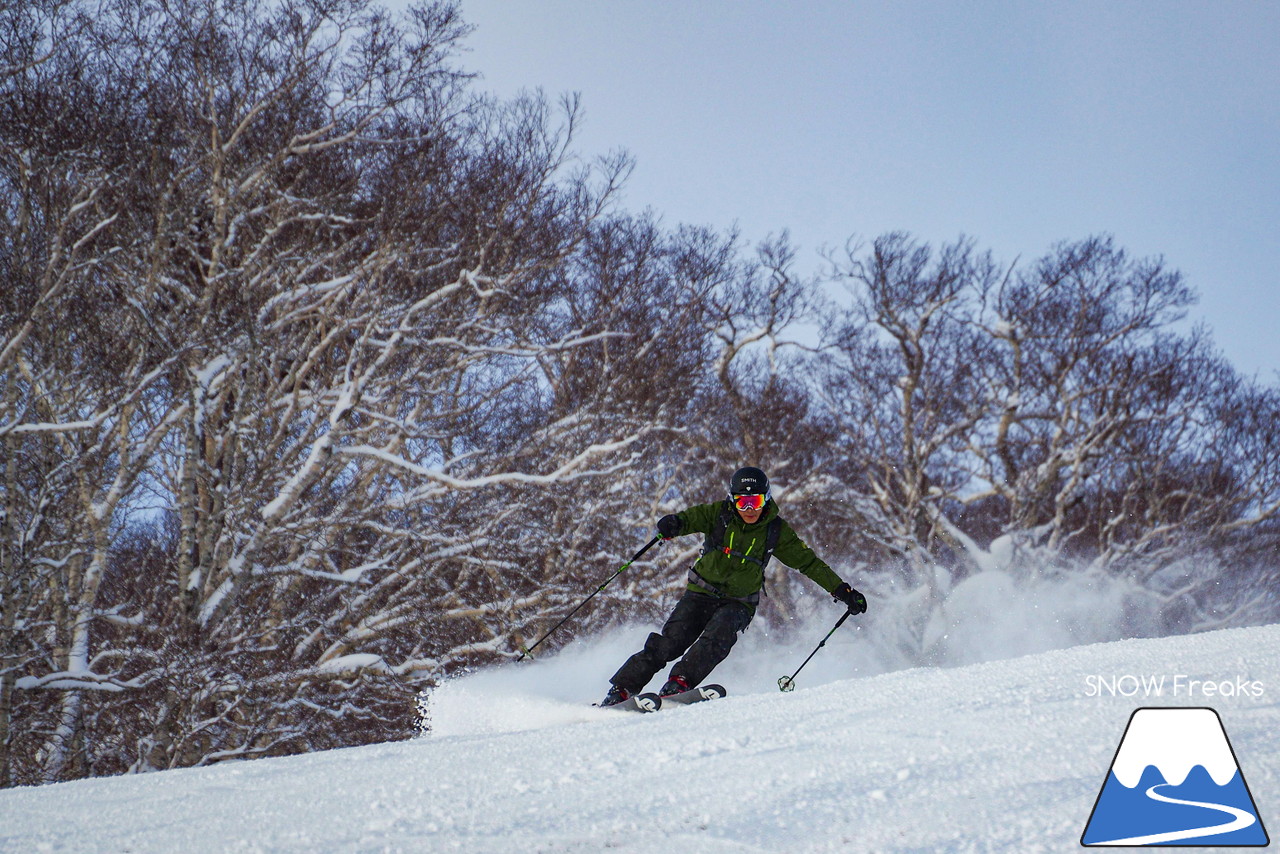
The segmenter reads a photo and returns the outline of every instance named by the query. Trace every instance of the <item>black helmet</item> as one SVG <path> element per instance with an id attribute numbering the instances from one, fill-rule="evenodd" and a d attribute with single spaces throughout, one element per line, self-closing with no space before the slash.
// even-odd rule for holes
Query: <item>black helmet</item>
<path id="1" fill-rule="evenodd" d="M 769 480 L 764 471 L 755 467 L 744 467 L 737 470 L 733 475 L 730 482 L 729 491 L 731 495 L 744 495 L 769 494 Z"/>

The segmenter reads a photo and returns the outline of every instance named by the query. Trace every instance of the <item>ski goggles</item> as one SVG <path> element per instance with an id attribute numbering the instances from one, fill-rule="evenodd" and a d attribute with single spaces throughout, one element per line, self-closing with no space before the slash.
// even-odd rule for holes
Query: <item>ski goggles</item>
<path id="1" fill-rule="evenodd" d="M 740 511 L 748 512 L 762 510 L 767 500 L 767 496 L 763 494 L 747 494 L 745 495 L 735 495 L 731 496 L 735 507 Z"/>

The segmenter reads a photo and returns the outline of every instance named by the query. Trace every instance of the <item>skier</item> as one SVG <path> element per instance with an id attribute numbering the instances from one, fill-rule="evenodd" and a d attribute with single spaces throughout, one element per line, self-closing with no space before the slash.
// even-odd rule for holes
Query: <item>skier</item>
<path id="1" fill-rule="evenodd" d="M 676 514 L 663 515 L 656 527 L 663 540 L 694 533 L 704 534 L 702 554 L 689 571 L 689 584 L 659 633 L 651 633 L 642 650 L 631 656 L 611 678 L 612 687 L 599 705 L 612 706 L 639 692 L 662 667 L 679 657 L 659 695 L 670 696 L 698 686 L 726 656 L 753 616 L 764 584 L 764 569 L 772 555 L 810 578 L 856 615 L 867 610 L 866 598 L 842 579 L 805 544 L 781 517 L 772 499 L 767 475 L 757 467 L 744 467 L 732 474 L 728 496 L 723 502 L 696 505 Z"/>

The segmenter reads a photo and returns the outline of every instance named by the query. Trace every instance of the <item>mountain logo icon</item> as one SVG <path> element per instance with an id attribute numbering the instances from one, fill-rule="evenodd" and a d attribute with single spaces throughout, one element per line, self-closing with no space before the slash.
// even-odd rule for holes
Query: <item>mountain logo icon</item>
<path id="1" fill-rule="evenodd" d="M 1137 709 L 1131 716 L 1081 839 L 1082 846 L 1267 846 L 1270 841 L 1218 714 L 1211 708 L 1158 707 Z"/>

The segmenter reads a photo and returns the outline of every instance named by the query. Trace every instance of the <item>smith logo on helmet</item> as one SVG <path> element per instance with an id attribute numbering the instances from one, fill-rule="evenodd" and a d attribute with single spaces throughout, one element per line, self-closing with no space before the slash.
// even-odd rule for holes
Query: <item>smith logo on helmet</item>
<path id="1" fill-rule="evenodd" d="M 765 473 L 760 469 L 753 467 L 744 467 L 735 472 L 731 479 L 730 486 L 730 494 L 766 494 L 769 489 L 769 482 Z"/>

